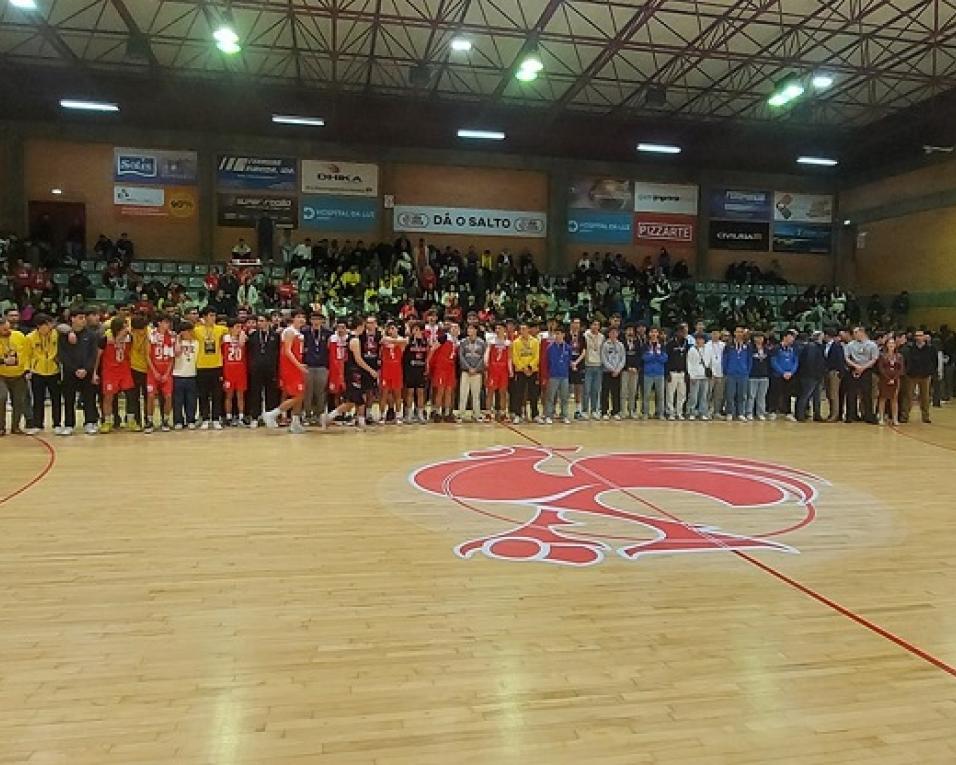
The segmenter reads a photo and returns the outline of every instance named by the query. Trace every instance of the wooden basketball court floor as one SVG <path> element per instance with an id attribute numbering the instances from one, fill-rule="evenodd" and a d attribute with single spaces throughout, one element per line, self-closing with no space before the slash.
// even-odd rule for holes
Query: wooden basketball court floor
<path id="1" fill-rule="evenodd" d="M 556 426 L 448 425 L 290 435 L 259 430 L 37 439 L 6 437 L 0 444 L 0 764 L 315 763 L 383 765 L 717 763 L 956 763 L 956 492 L 956 410 L 942 409 L 931 426 L 911 424 L 898 431 L 862 425 L 645 423 Z M 554 523 L 482 543 L 480 538 L 509 533 L 544 511 Z"/>

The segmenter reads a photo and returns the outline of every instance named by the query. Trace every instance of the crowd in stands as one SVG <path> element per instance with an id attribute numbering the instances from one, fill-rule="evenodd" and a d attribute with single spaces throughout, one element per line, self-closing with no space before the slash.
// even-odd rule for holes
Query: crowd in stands
<path id="1" fill-rule="evenodd" d="M 325 425 L 327 414 L 364 421 L 375 410 L 380 420 L 462 419 L 470 400 L 473 419 L 505 416 L 519 420 L 657 418 L 761 420 L 777 416 L 822 419 L 821 397 L 829 402 L 828 419 L 902 422 L 918 396 L 923 420 L 928 422 L 930 401 L 940 405 L 952 395 L 956 337 L 945 327 L 932 336 L 924 329 L 901 330 L 909 305 L 904 292 L 887 309 L 875 295 L 863 315 L 855 296 L 839 288 L 814 287 L 788 297 L 778 308 L 760 294 L 722 296 L 715 306 L 697 294 L 684 262 L 671 263 L 666 250 L 638 265 L 617 254 L 583 254 L 568 277 L 542 276 L 529 252 L 442 249 L 406 239 L 376 244 L 307 240 L 282 249 L 281 277 L 271 278 L 241 239 L 234 250 L 235 266 L 209 267 L 200 290 L 191 291 L 174 277 L 167 282 L 138 272 L 133 244 L 125 234 L 113 242 L 101 234 L 93 248 L 105 264 L 101 283 L 127 296 L 114 307 L 89 305 L 93 285 L 87 273 L 75 268 L 64 286 L 56 284 L 44 265 L 27 262 L 15 246 L 5 246 L 0 299 L 6 314 L 0 326 L 0 403 L 13 402 L 12 432 L 45 427 L 44 401 L 51 399 L 53 428 L 59 433 L 73 432 L 77 400 L 83 405 L 86 432 L 108 432 L 116 424 L 151 429 L 158 396 L 161 426 L 221 428 L 225 424 L 273 424 L 288 414 Z M 747 280 L 780 280 L 779 269 L 765 275 L 746 262 L 735 265 L 733 276 Z M 303 376 L 302 388 L 278 411 L 284 363 L 288 379 Z M 161 362 L 169 365 L 159 386 L 149 384 L 157 335 Z M 362 381 L 360 396 L 349 397 L 349 365 Z M 388 357 L 391 385 L 377 378 Z M 314 381 L 309 371 L 315 362 L 327 369 Z M 225 375 L 229 357 L 245 366 Z M 408 365 L 411 348 L 422 376 Z M 871 341 L 862 327 L 864 321 L 875 327 Z M 359 335 L 364 353 L 351 353 Z M 117 419 L 124 401 L 127 422 Z M 76 345 L 88 349 L 76 359 Z"/>

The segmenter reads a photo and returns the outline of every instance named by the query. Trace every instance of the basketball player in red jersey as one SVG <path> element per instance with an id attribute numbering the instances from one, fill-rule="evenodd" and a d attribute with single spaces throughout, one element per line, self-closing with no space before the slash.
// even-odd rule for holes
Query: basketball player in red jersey
<path id="1" fill-rule="evenodd" d="M 509 403 L 509 382 L 513 374 L 511 358 L 511 342 L 507 337 L 505 325 L 499 322 L 495 326 L 495 336 L 493 342 L 489 344 L 486 353 L 486 367 L 487 371 L 486 386 L 487 391 L 486 396 L 488 408 L 493 418 L 496 414 L 499 421 L 506 421 Z M 495 405 L 495 396 L 497 392 L 497 409 Z"/>
<path id="2" fill-rule="evenodd" d="M 386 334 L 382 341 L 381 352 L 381 371 L 380 386 L 381 392 L 380 409 L 384 417 L 390 407 L 395 411 L 395 424 L 402 425 L 403 356 L 407 338 L 399 337 L 397 325 L 390 320 L 386 325 Z"/>
<path id="3" fill-rule="evenodd" d="M 277 428 L 280 414 L 292 410 L 292 421 L 288 431 L 293 434 L 304 434 L 305 429 L 301 421 L 301 414 L 305 385 L 306 366 L 302 363 L 303 345 L 302 329 L 307 321 L 305 311 L 295 310 L 292 316 L 292 323 L 282 331 L 279 358 L 279 376 L 280 388 L 286 398 L 278 407 L 261 415 L 267 428 Z"/>
<path id="4" fill-rule="evenodd" d="M 157 393 L 161 400 L 161 431 L 169 432 L 172 418 L 173 396 L 173 379 L 172 375 L 175 358 L 175 337 L 171 330 L 171 318 L 165 314 L 159 316 L 156 329 L 149 338 L 149 351 L 147 359 L 147 399 L 146 416 L 144 420 L 144 433 L 153 433 L 152 417 L 155 407 Z"/>
<path id="5" fill-rule="evenodd" d="M 112 431 L 114 401 L 117 394 L 134 389 L 132 374 L 130 353 L 132 336 L 124 318 L 117 316 L 111 321 L 109 331 L 100 341 L 100 350 L 98 354 L 97 364 L 101 364 L 102 425 L 100 427 L 100 433 L 108 433 Z"/>
<path id="6" fill-rule="evenodd" d="M 348 353 L 349 333 L 347 323 L 343 320 L 338 320 L 335 327 L 335 331 L 329 340 L 328 356 L 329 360 L 329 374 L 328 389 L 333 399 L 333 408 L 340 403 L 339 399 L 345 391 L 345 366 Z M 323 427 L 326 422 L 323 418 Z"/>
<path id="7" fill-rule="evenodd" d="M 432 387 L 432 421 L 437 422 L 454 422 L 453 409 L 454 394 L 457 381 L 456 364 L 458 351 L 457 334 L 457 325 L 449 324 L 447 332 L 439 331 L 436 337 L 432 339 L 429 361 L 430 379 Z"/>
<path id="8" fill-rule="evenodd" d="M 245 422 L 245 394 L 248 387 L 248 364 L 245 345 L 247 338 L 243 328 L 245 323 L 237 317 L 228 320 L 229 333 L 222 338 L 224 403 L 225 423 L 227 427 L 237 427 Z M 234 397 L 237 405 L 237 417 L 233 420 L 233 409 Z"/>

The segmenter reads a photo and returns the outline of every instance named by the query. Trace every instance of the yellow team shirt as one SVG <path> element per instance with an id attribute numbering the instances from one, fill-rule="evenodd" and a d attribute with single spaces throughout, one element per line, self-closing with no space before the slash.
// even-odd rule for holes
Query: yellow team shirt
<path id="1" fill-rule="evenodd" d="M 539 370 L 540 356 L 540 340 L 535 337 L 529 337 L 526 341 L 519 336 L 512 342 L 512 359 L 513 365 L 516 371 L 522 371 L 529 370 L 535 372 Z"/>
<path id="2" fill-rule="evenodd" d="M 199 323 L 193 329 L 195 339 L 198 343 L 197 364 L 197 369 L 211 369 L 223 366 L 222 339 L 228 332 L 228 328 L 222 325 L 215 325 L 209 329 L 205 324 Z"/>
<path id="3" fill-rule="evenodd" d="M 38 330 L 31 331 L 26 337 L 29 354 L 27 363 L 29 371 L 43 376 L 56 375 L 59 371 L 59 364 L 57 359 L 58 347 L 58 332 L 53 328 L 45 337 L 40 334 Z"/>
<path id="4" fill-rule="evenodd" d="M 12 330 L 8 337 L 0 337 L 0 376 L 12 378 L 22 376 L 27 370 L 29 359 L 29 347 L 25 335 L 17 330 Z"/>
<path id="5" fill-rule="evenodd" d="M 149 337 L 150 333 L 150 328 L 140 330 L 131 330 L 131 352 L 130 357 L 132 370 L 144 373 L 148 372 Z"/>

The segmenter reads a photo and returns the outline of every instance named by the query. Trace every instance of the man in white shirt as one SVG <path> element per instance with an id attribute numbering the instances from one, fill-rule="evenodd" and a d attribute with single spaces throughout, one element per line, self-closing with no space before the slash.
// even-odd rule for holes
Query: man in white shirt
<path id="1" fill-rule="evenodd" d="M 721 338 L 721 331 L 714 329 L 711 333 L 711 339 L 706 344 L 706 351 L 709 355 L 711 371 L 709 403 L 709 408 L 712 418 L 721 415 L 725 396 L 725 380 L 723 370 L 723 352 L 726 344 Z"/>
<path id="2" fill-rule="evenodd" d="M 310 238 L 306 238 L 303 242 L 299 243 L 293 250 L 292 257 L 294 263 L 298 262 L 300 265 L 307 264 L 311 264 L 312 260 L 312 242 Z"/>

